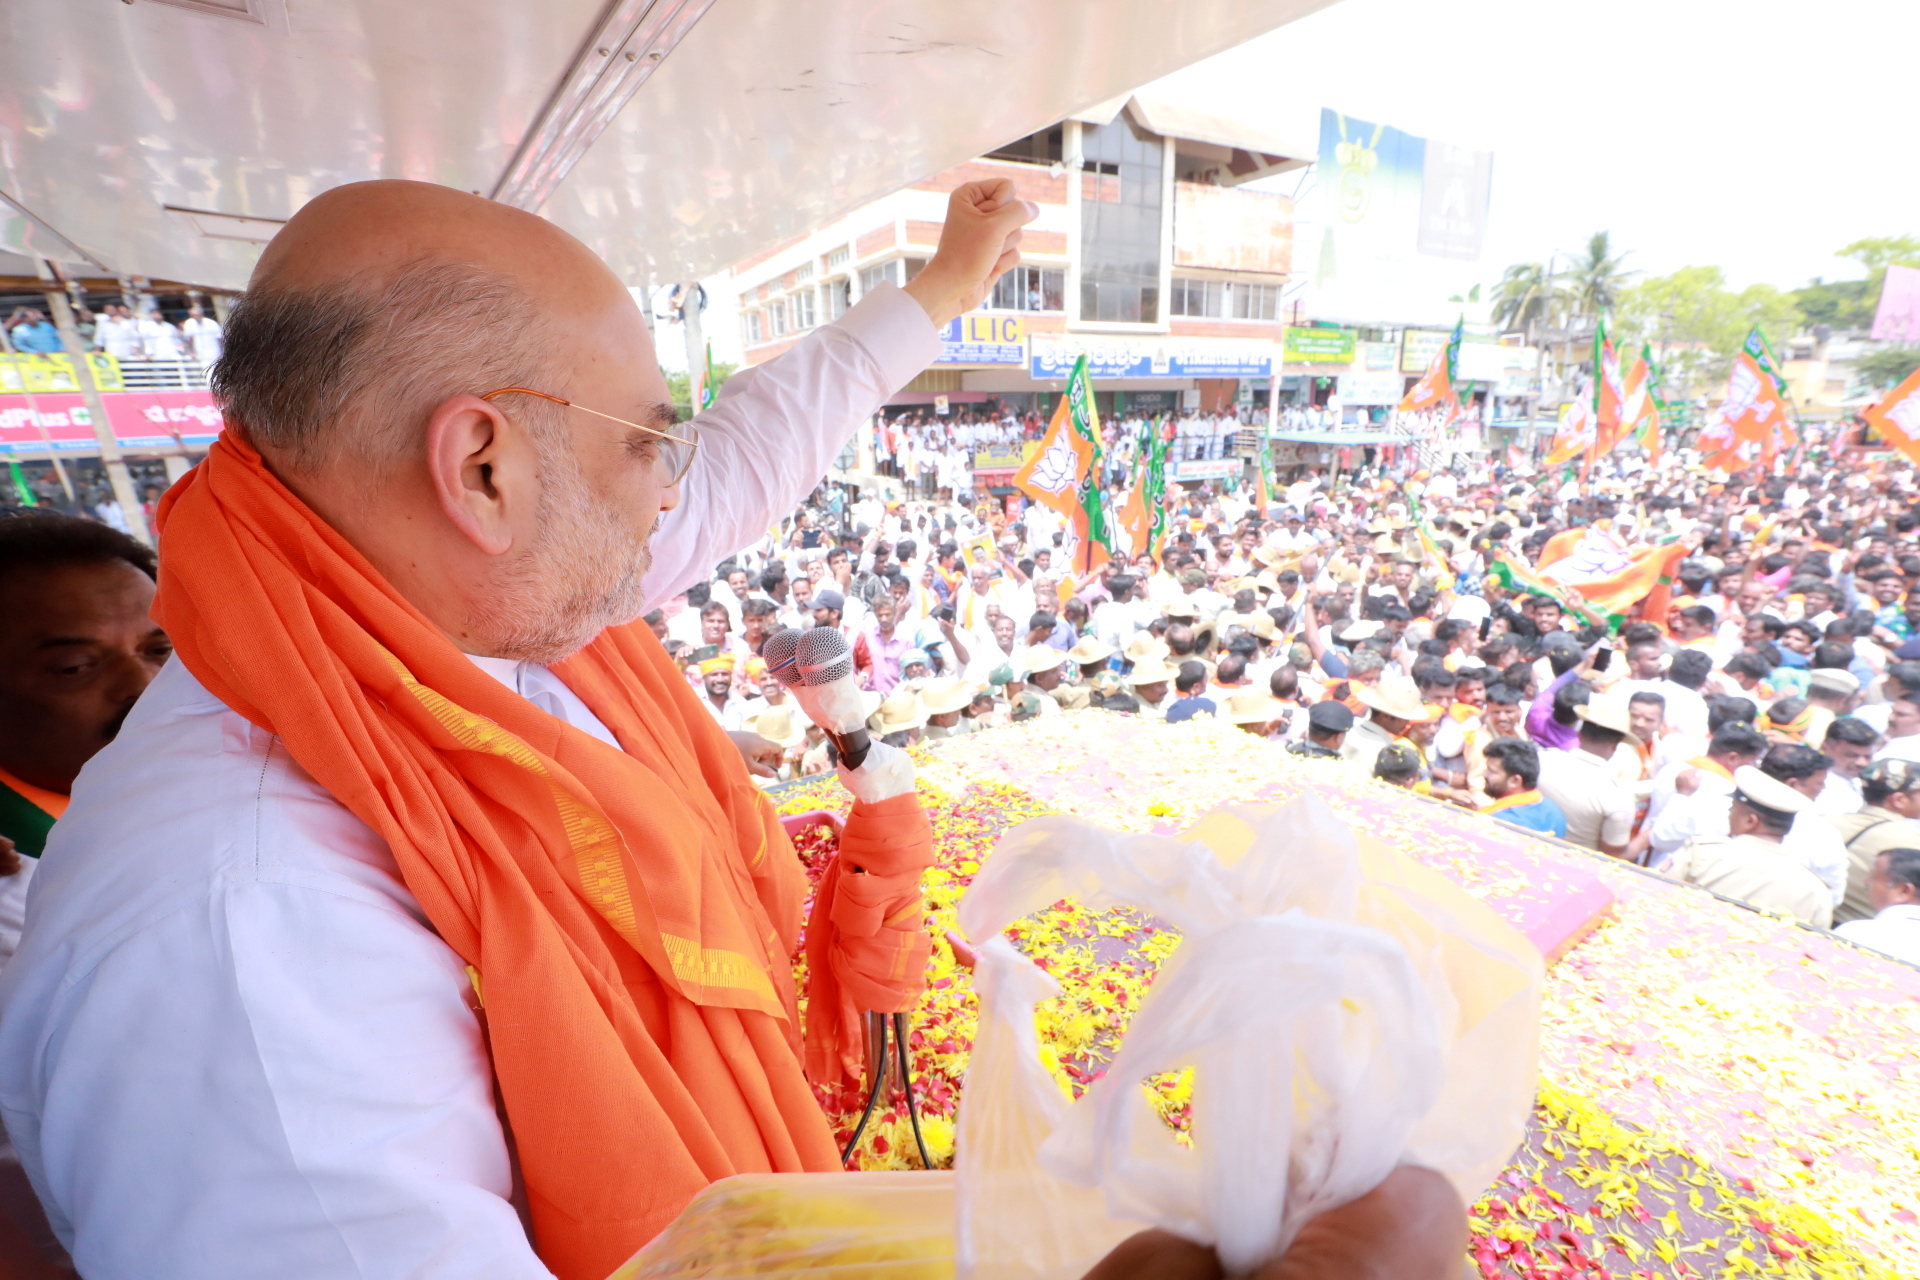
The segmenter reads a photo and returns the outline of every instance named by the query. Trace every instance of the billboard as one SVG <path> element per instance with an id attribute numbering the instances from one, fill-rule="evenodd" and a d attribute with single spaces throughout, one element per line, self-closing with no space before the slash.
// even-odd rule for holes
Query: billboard
<path id="1" fill-rule="evenodd" d="M 1310 313 L 1320 318 L 1353 322 L 1437 324 L 1453 319 L 1460 306 L 1447 300 L 1466 293 L 1482 274 L 1493 155 L 1411 135 L 1395 128 L 1323 109 L 1316 180 L 1306 215 L 1316 225 L 1304 245 L 1312 254 Z"/>

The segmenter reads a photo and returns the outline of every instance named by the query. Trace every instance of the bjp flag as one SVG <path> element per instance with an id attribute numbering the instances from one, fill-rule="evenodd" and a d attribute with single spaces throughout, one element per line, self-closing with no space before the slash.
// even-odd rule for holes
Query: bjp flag
<path id="1" fill-rule="evenodd" d="M 1062 397 L 1036 451 L 1015 474 L 1013 484 L 1027 496 L 1068 518 L 1076 539 L 1072 569 L 1083 577 L 1110 559 L 1117 548 L 1114 528 L 1099 481 L 1103 455 L 1100 428 L 1084 353 L 1076 361 Z"/>
<path id="2" fill-rule="evenodd" d="M 1916 462 L 1920 462 L 1920 369 L 1917 369 L 1877 404 L 1865 411 L 1864 418 L 1888 444 Z"/>

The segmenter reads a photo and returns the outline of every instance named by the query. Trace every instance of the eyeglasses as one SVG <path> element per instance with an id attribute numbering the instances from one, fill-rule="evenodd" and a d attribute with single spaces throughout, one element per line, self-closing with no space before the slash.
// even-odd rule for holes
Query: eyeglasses
<path id="1" fill-rule="evenodd" d="M 697 452 L 699 434 L 690 427 L 681 427 L 685 435 L 676 435 L 599 412 L 576 404 L 561 397 L 524 387 L 505 387 L 482 394 L 479 398 L 492 402 L 496 397 L 508 394 L 524 394 L 591 414 L 643 433 L 657 440 L 656 467 L 668 486 L 677 485 L 686 475 Z"/>

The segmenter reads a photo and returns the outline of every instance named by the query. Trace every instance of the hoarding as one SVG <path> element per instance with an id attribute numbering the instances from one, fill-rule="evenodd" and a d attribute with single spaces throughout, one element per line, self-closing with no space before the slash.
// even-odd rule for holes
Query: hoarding
<path id="1" fill-rule="evenodd" d="M 1308 252 L 1313 254 L 1309 314 L 1359 323 L 1403 321 L 1438 325 L 1459 305 L 1448 302 L 1480 282 L 1489 205 L 1492 153 L 1460 148 L 1323 108 L 1316 182 L 1300 213 Z"/>

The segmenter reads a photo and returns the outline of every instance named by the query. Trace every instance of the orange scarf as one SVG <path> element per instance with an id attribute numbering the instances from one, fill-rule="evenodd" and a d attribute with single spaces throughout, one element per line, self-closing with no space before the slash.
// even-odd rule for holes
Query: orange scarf
<path id="1" fill-rule="evenodd" d="M 1494 801 L 1484 812 L 1495 813 L 1510 809 L 1527 806 L 1538 803 L 1544 798 L 1543 793 L 1536 789 L 1532 789 L 1513 794 Z"/>
<path id="2" fill-rule="evenodd" d="M 1733 773 L 1722 765 L 1705 756 L 1690 759 L 1687 763 L 1692 766 L 1716 775 L 1729 782 L 1733 781 Z"/>
<path id="3" fill-rule="evenodd" d="M 349 545 L 273 477 L 252 448 L 230 431 L 160 505 L 164 555 L 154 610 L 188 669 L 223 703 L 284 741 L 293 759 L 389 843 L 406 882 L 441 938 L 474 969 L 497 1082 L 528 1197 L 537 1252 L 563 1280 L 599 1280 L 659 1231 L 706 1184 L 736 1172 L 837 1170 L 835 1143 L 800 1067 L 799 1023 L 790 967 L 807 882 L 772 809 L 751 783 L 735 747 L 705 711 L 647 626 L 615 626 L 553 669 L 622 743 L 618 751 L 516 696 L 468 660 Z M 912 794 L 854 810 L 848 836 L 865 832 L 863 896 L 882 904 L 861 914 L 818 894 L 815 920 L 835 919 L 837 954 L 813 969 L 884 976 L 857 991 L 866 1008 L 910 1009 L 922 983 L 918 875 L 931 850 Z M 861 1031 L 842 1016 L 815 1016 L 809 1056 L 858 1061 Z M 823 1010 L 844 1005 L 836 988 Z"/>

